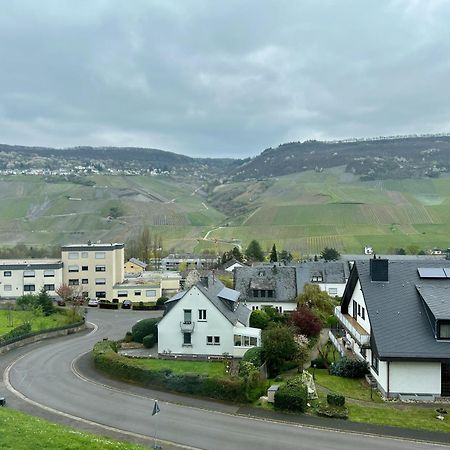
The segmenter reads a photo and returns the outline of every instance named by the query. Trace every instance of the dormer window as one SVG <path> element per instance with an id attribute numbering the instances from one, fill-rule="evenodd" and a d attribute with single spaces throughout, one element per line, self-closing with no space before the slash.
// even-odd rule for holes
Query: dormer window
<path id="1" fill-rule="evenodd" d="M 259 271 L 258 274 L 259 277 L 263 277 L 264 275 L 264 271 Z"/>
<path id="2" fill-rule="evenodd" d="M 438 339 L 450 340 L 450 320 L 446 321 L 439 320 L 437 324 L 437 335 Z"/>
<path id="3" fill-rule="evenodd" d="M 321 282 L 323 281 L 323 277 L 322 274 L 314 274 L 311 279 L 312 282 Z"/>

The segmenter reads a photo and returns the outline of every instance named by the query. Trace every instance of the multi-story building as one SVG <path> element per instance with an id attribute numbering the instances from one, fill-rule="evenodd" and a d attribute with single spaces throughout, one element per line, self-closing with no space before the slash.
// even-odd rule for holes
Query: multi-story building
<path id="1" fill-rule="evenodd" d="M 51 296 L 56 296 L 55 290 L 62 284 L 63 264 L 61 260 L 55 259 L 46 259 L 14 260 L 13 259 L 0 261 L 0 298 L 10 299 L 19 297 L 25 294 L 33 294 L 38 293 L 44 287 Z"/>
<path id="2" fill-rule="evenodd" d="M 113 294 L 113 287 L 124 280 L 124 243 L 98 244 L 93 243 L 62 246 L 61 250 L 63 266 L 63 279 L 65 283 L 72 287 L 82 295 L 92 298 L 97 298 L 101 299 Z"/>

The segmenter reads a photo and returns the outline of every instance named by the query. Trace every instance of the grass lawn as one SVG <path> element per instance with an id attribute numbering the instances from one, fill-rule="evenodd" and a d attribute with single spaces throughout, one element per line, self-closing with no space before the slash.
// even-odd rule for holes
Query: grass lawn
<path id="1" fill-rule="evenodd" d="M 56 313 L 50 316 L 35 318 L 32 319 L 32 331 L 39 331 L 45 329 L 60 327 L 68 324 L 68 316 L 61 313 Z M 8 323 L 8 311 L 4 310 L 0 310 L 0 336 L 7 333 L 13 329 L 13 328 L 23 324 L 24 320 L 28 320 L 31 314 L 27 311 L 11 311 L 13 319 L 13 327 L 10 327 Z"/>
<path id="2" fill-rule="evenodd" d="M 425 430 L 450 432 L 450 421 L 447 415 L 443 421 L 436 419 L 436 414 L 435 407 L 408 405 L 388 402 L 383 405 L 362 405 L 351 403 L 346 403 L 349 413 L 349 420 L 356 422 L 360 422 L 408 428 L 421 429 Z"/>
<path id="3" fill-rule="evenodd" d="M 33 449 L 48 450 L 83 449 L 87 448 L 91 450 L 110 449 L 137 450 L 145 448 L 132 444 L 120 442 L 109 438 L 80 431 L 64 426 L 56 424 L 37 418 L 6 408 L 0 408 L 0 446 L 2 450 L 26 450 Z"/>
<path id="4" fill-rule="evenodd" d="M 382 403 L 383 401 L 379 394 L 374 389 L 373 394 L 373 400 L 370 399 L 370 389 L 366 384 L 364 379 L 353 379 L 330 375 L 327 369 L 316 369 L 315 374 L 316 384 L 322 386 L 335 393 L 341 394 L 346 397 L 361 400 Z M 309 370 L 312 374 L 312 369 Z"/>
<path id="5" fill-rule="evenodd" d="M 196 373 L 203 374 L 214 377 L 226 375 L 224 362 L 215 361 L 211 362 L 207 361 L 180 361 L 174 360 L 152 359 L 133 359 L 133 364 L 143 367 L 146 367 L 157 370 L 162 369 L 170 369 L 174 374 L 189 373 Z"/>

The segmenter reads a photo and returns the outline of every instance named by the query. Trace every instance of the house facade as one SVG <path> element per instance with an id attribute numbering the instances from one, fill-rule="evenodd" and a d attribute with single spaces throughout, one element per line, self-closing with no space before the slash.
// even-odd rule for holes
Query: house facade
<path id="1" fill-rule="evenodd" d="M 179 266 L 184 263 L 187 265 L 186 269 L 203 269 L 214 268 L 218 263 L 218 259 L 216 256 L 204 255 L 180 254 L 169 254 L 169 255 L 161 259 L 160 265 L 162 270 L 179 270 Z"/>
<path id="2" fill-rule="evenodd" d="M 354 265 L 340 306 L 336 307 L 335 314 L 343 327 L 345 335 L 342 339 L 331 333 L 331 339 L 343 356 L 350 350 L 358 358 L 365 360 L 369 363 L 371 374 L 376 381 L 379 389 L 384 396 L 389 397 L 433 399 L 437 397 L 450 396 L 450 262 L 445 261 L 425 260 L 408 261 L 380 259 L 371 259 L 367 261 L 357 261 Z"/>
<path id="3" fill-rule="evenodd" d="M 130 258 L 129 260 L 125 262 L 124 267 L 124 274 L 126 277 L 129 276 L 135 276 L 140 274 L 144 272 L 147 266 L 148 265 L 144 262 L 136 258 Z"/>
<path id="4" fill-rule="evenodd" d="M 63 268 L 63 264 L 61 260 L 53 259 L 46 259 L 14 260 L 4 260 L 0 261 L 0 298 L 9 299 L 13 299 L 21 296 L 25 294 L 36 294 L 44 287 L 51 296 L 56 296 L 55 290 L 62 284 Z"/>
<path id="5" fill-rule="evenodd" d="M 206 286 L 202 283 L 198 282 L 187 290 L 177 294 L 165 303 L 166 311 L 158 326 L 158 354 L 163 354 L 198 356 L 225 356 L 242 357 L 249 348 L 261 345 L 261 329 L 249 327 L 250 310 L 240 303 L 239 298 L 240 293 L 234 290 L 226 288 L 221 282 L 210 277 Z"/>
<path id="6" fill-rule="evenodd" d="M 61 257 L 63 264 L 63 281 L 81 294 L 91 298 L 105 299 L 113 296 L 113 287 L 124 280 L 124 243 L 98 244 L 93 243 L 61 246 Z"/>

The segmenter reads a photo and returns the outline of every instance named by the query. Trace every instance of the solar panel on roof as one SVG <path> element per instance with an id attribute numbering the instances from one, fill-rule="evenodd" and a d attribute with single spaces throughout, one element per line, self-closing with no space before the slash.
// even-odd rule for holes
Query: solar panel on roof
<path id="1" fill-rule="evenodd" d="M 224 287 L 217 295 L 218 297 L 234 302 L 238 300 L 240 293 L 240 292 Z"/>
<path id="2" fill-rule="evenodd" d="M 447 278 L 446 273 L 445 273 L 443 268 L 417 268 L 420 278 Z"/>

